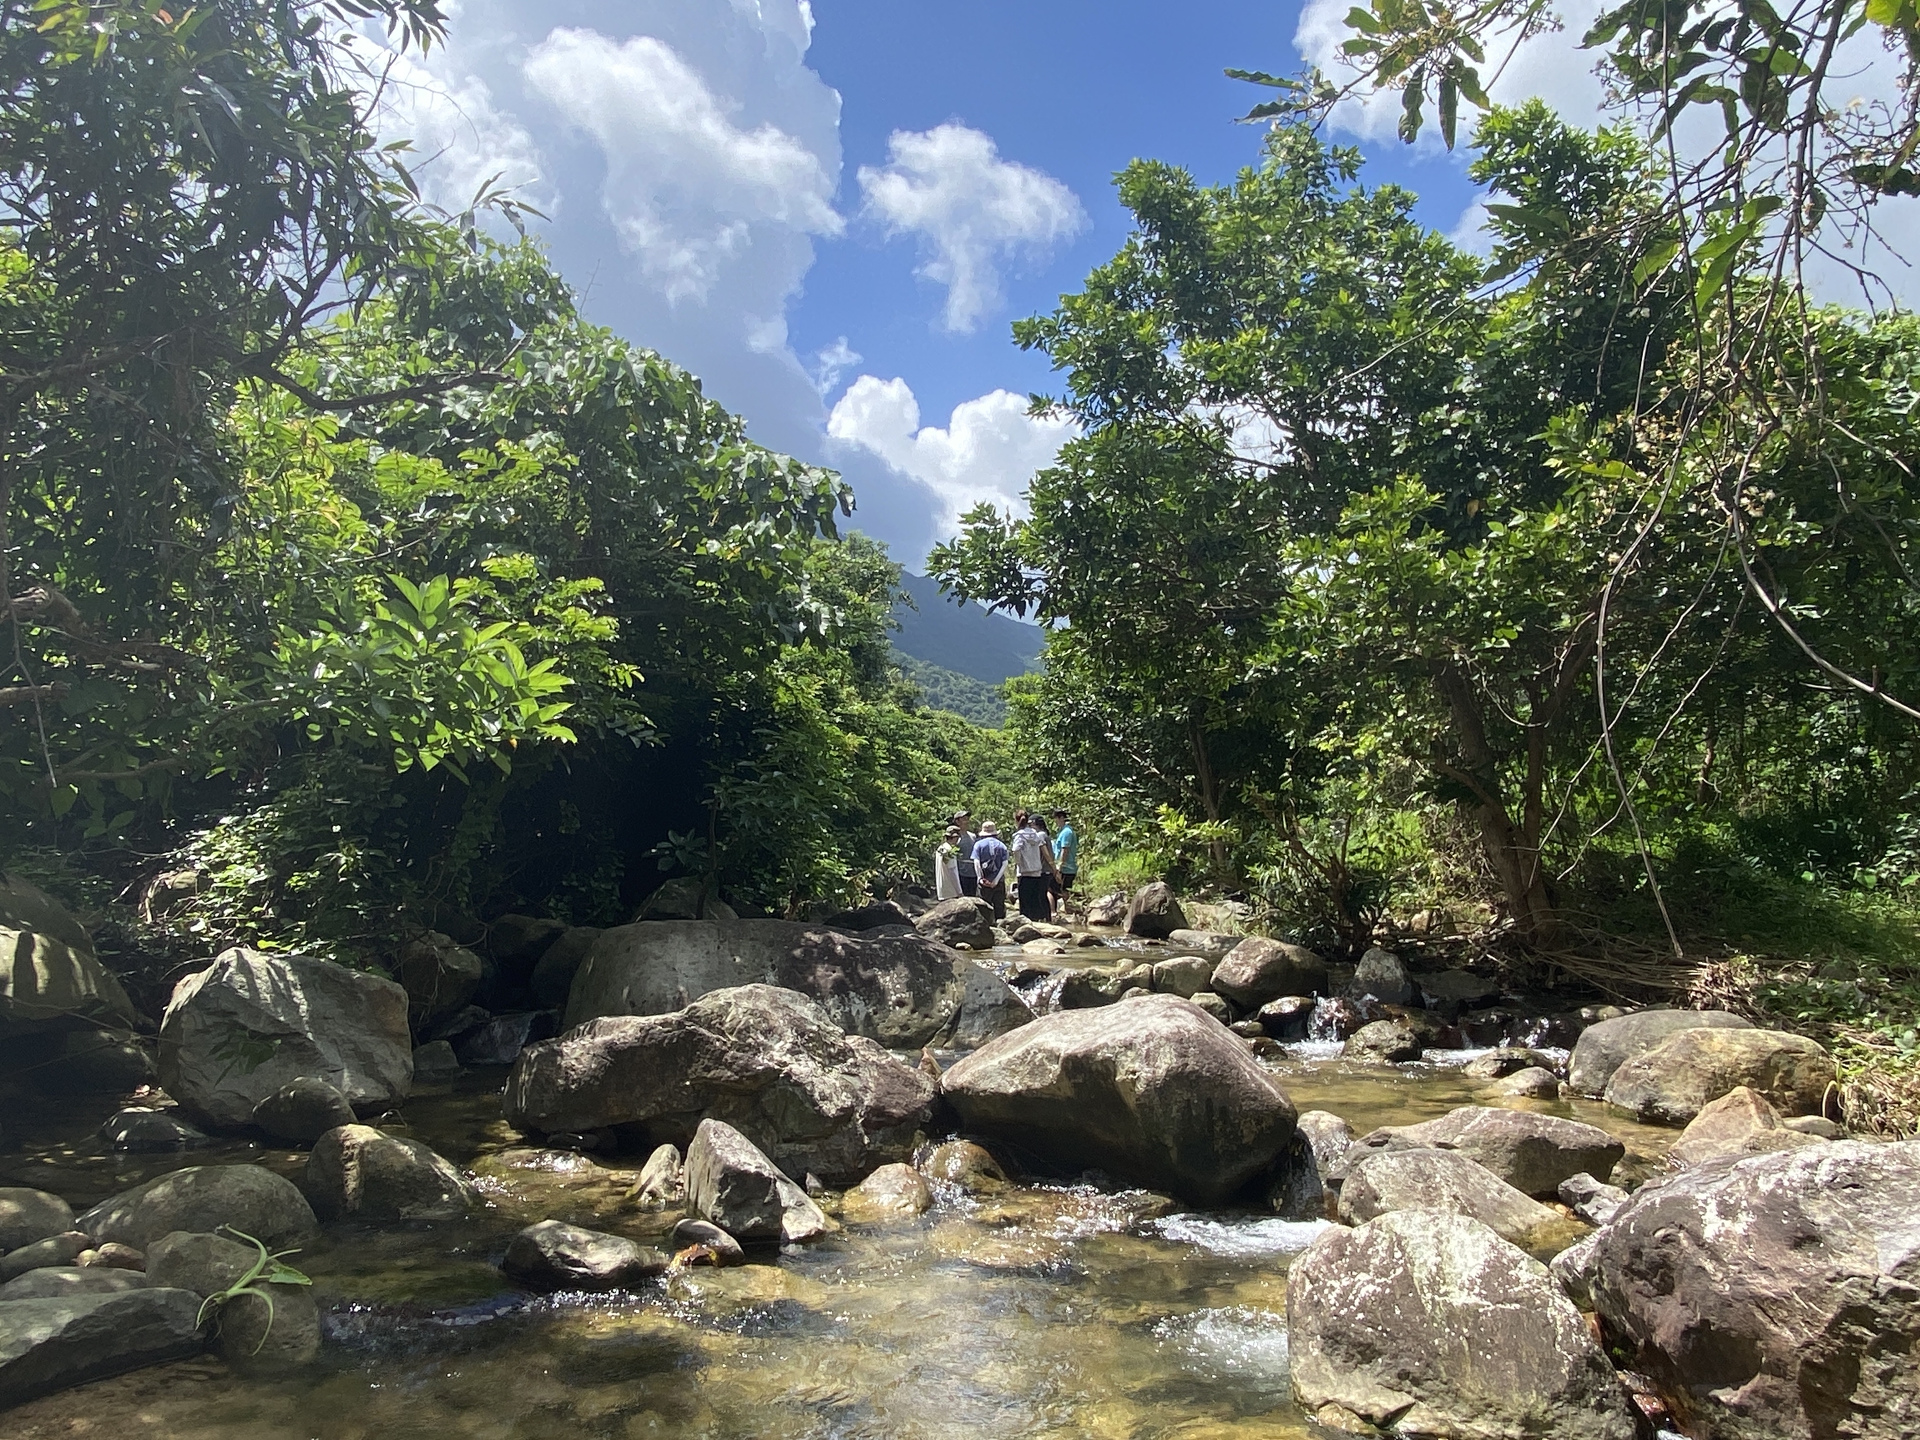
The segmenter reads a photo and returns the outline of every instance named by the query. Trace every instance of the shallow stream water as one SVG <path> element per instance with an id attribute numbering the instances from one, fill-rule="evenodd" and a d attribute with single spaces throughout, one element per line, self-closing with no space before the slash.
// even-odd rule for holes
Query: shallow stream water
<path id="1" fill-rule="evenodd" d="M 1321 1226 L 1247 1211 L 1191 1212 L 1144 1192 L 1103 1193 L 1089 1186 L 1021 1187 L 975 1200 L 949 1190 L 924 1217 L 846 1231 L 733 1270 L 685 1270 L 630 1295 L 533 1297 L 511 1288 L 493 1268 L 513 1231 L 542 1218 L 567 1219 L 662 1244 L 678 1212 L 646 1212 L 628 1197 L 643 1156 L 602 1159 L 529 1147 L 499 1119 L 497 1069 L 411 1099 L 399 1127 L 475 1173 L 487 1205 L 470 1220 L 367 1229 L 337 1225 L 294 1262 L 313 1275 L 329 1338 L 320 1362 L 295 1374 L 247 1375 L 211 1358 L 177 1363 L 51 1396 L 0 1417 L 0 1433 L 23 1440 L 90 1434 L 120 1440 L 534 1440 L 538 1437 L 877 1437 L 1106 1437 L 1135 1440 L 1320 1436 L 1289 1400 L 1284 1312 L 1287 1268 Z M 1496 1101 L 1458 1069 L 1464 1053 L 1394 1068 L 1350 1065 L 1307 1045 L 1271 1066 L 1298 1107 L 1342 1114 L 1357 1131 L 1433 1118 L 1462 1103 L 1506 1103 L 1604 1124 L 1628 1145 L 1627 1175 L 1650 1171 L 1673 1137 L 1584 1102 Z M 97 1104 L 12 1117 L 0 1184 L 47 1188 L 82 1206 L 180 1164 L 257 1162 L 294 1176 L 303 1156 L 239 1144 L 169 1156 L 114 1156 L 91 1137 L 104 1114 Z"/>

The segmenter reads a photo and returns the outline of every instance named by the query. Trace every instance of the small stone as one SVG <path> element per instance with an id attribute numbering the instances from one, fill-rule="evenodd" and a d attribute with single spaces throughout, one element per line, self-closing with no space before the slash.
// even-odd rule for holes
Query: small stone
<path id="1" fill-rule="evenodd" d="M 739 1242 L 723 1228 L 708 1221 L 688 1216 L 677 1222 L 672 1233 L 673 1243 L 677 1251 L 683 1253 L 689 1248 L 699 1247 L 707 1251 L 709 1262 L 721 1267 L 746 1264 L 746 1254 Z"/>
<path id="2" fill-rule="evenodd" d="M 1556 1068 L 1552 1058 L 1540 1052 L 1522 1047 L 1498 1047 L 1476 1057 L 1462 1067 L 1462 1074 L 1469 1078 L 1480 1079 L 1501 1079 L 1527 1069 L 1543 1069 L 1553 1073 Z"/>
<path id="3" fill-rule="evenodd" d="M 634 1191 L 634 1198 L 646 1209 L 657 1210 L 681 1203 L 685 1197 L 681 1154 L 676 1146 L 663 1144 L 654 1149 L 643 1166 Z"/>
<path id="4" fill-rule="evenodd" d="M 1169 993 L 1189 999 L 1206 986 L 1212 975 L 1213 965 L 1204 958 L 1197 956 L 1182 956 L 1158 962 L 1153 967 L 1153 989 L 1159 993 Z"/>
<path id="5" fill-rule="evenodd" d="M 1190 1001 L 1222 1024 L 1227 1025 L 1231 1022 L 1232 1013 L 1228 1004 L 1221 996 L 1205 991 L 1201 991 L 1189 997 Z"/>
<path id="6" fill-rule="evenodd" d="M 536 1289 L 596 1291 L 628 1288 L 642 1280 L 664 1273 L 670 1263 L 668 1255 L 622 1237 L 548 1219 L 521 1230 L 509 1244 L 500 1268 L 510 1278 Z"/>
<path id="7" fill-rule="evenodd" d="M 1306 1038 L 1311 1020 L 1317 1003 L 1313 997 L 1295 995 L 1278 998 L 1260 1007 L 1254 1019 L 1268 1036 L 1281 1041 L 1298 1041 Z"/>
<path id="8" fill-rule="evenodd" d="M 1494 1094 L 1519 1098 L 1555 1099 L 1559 1096 L 1561 1085 L 1559 1078 L 1550 1070 L 1535 1067 L 1520 1070 L 1496 1083 L 1493 1088 Z"/>
<path id="9" fill-rule="evenodd" d="M 1367 1063 L 1398 1063 L 1419 1060 L 1424 1048 L 1424 1036 L 1405 1020 L 1383 1019 L 1364 1025 L 1345 1042 L 1341 1057 Z"/>
<path id="10" fill-rule="evenodd" d="M 988 1193 L 1006 1188 L 1010 1182 L 1003 1168 L 990 1152 L 982 1146 L 967 1140 L 950 1140 L 934 1147 L 919 1162 L 919 1170 L 930 1179 L 953 1185 L 970 1194 Z"/>
<path id="11" fill-rule="evenodd" d="M 1560 1182 L 1557 1191 L 1558 1199 L 1572 1209 L 1578 1218 L 1594 1226 L 1606 1225 L 1630 1199 L 1626 1191 L 1606 1183 L 1583 1171 Z"/>
<path id="12" fill-rule="evenodd" d="M 131 1246 L 109 1241 L 83 1253 L 78 1262 L 83 1266 L 144 1272 L 146 1265 L 145 1253 Z"/>

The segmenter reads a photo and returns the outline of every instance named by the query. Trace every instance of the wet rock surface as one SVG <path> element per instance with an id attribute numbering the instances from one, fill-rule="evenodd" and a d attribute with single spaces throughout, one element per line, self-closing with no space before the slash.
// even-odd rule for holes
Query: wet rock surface
<path id="1" fill-rule="evenodd" d="M 198 1321 L 201 1297 L 182 1289 L 143 1288 L 119 1293 L 100 1293 L 25 1300 L 0 1305 L 0 1407 L 10 1406 L 61 1389 L 196 1353 L 204 1344 Z"/>
<path id="2" fill-rule="evenodd" d="M 597 1291 L 627 1288 L 665 1272 L 670 1260 L 666 1254 L 623 1237 L 548 1219 L 521 1230 L 509 1243 L 500 1268 L 509 1278 L 535 1289 Z"/>
<path id="3" fill-rule="evenodd" d="M 686 1194 L 690 1208 L 740 1241 L 808 1242 L 829 1232 L 831 1224 L 804 1191 L 747 1138 L 729 1125 L 710 1119 L 701 1122 L 685 1160 Z"/>

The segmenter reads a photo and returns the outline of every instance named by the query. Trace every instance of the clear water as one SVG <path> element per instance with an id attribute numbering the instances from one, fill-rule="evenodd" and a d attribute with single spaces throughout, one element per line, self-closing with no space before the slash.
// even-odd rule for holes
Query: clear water
<path id="1" fill-rule="evenodd" d="M 0 1432 L 24 1440 L 82 1435 L 203 1440 L 534 1440 L 538 1437 L 790 1437 L 809 1440 L 1030 1436 L 1205 1440 L 1316 1435 L 1289 1400 L 1284 1312 L 1287 1269 L 1318 1227 L 1258 1213 L 1185 1211 L 1141 1191 L 1106 1195 L 1087 1187 L 1021 1188 L 983 1200 L 948 1192 L 925 1217 L 860 1229 L 738 1269 L 685 1271 L 631 1295 L 530 1297 L 509 1287 L 493 1267 L 513 1230 L 540 1218 L 562 1218 L 657 1242 L 676 1216 L 642 1211 L 628 1197 L 642 1156 L 602 1161 L 529 1148 L 499 1120 L 496 1071 L 406 1106 L 406 1129 L 475 1173 L 486 1207 L 469 1221 L 379 1229 L 336 1227 L 298 1262 L 314 1276 L 330 1336 L 321 1362 L 295 1373 L 249 1376 L 209 1358 L 158 1367 L 47 1398 L 5 1414 Z M 1301 1109 L 1331 1109 L 1365 1130 L 1428 1118 L 1487 1095 L 1454 1064 L 1362 1069 L 1331 1060 L 1287 1060 L 1276 1070 Z M 112 1157 L 89 1138 L 100 1109 L 37 1110 L 0 1160 L 0 1184 L 38 1185 L 83 1205 L 183 1162 L 178 1157 Z M 1623 1122 L 1597 1105 L 1511 1101 L 1608 1125 L 1629 1144 L 1629 1167 L 1651 1167 L 1673 1134 Z M 188 1156 L 188 1163 L 251 1160 L 295 1174 L 299 1155 L 232 1146 Z"/>

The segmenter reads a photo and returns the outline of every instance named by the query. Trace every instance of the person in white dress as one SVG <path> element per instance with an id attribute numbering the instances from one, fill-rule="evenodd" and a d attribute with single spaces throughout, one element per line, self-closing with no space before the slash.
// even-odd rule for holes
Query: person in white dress
<path id="1" fill-rule="evenodd" d="M 962 832 L 958 826 L 950 826 L 935 853 L 936 898 L 943 901 L 960 897 L 962 893 L 959 868 L 959 852 Z"/>

